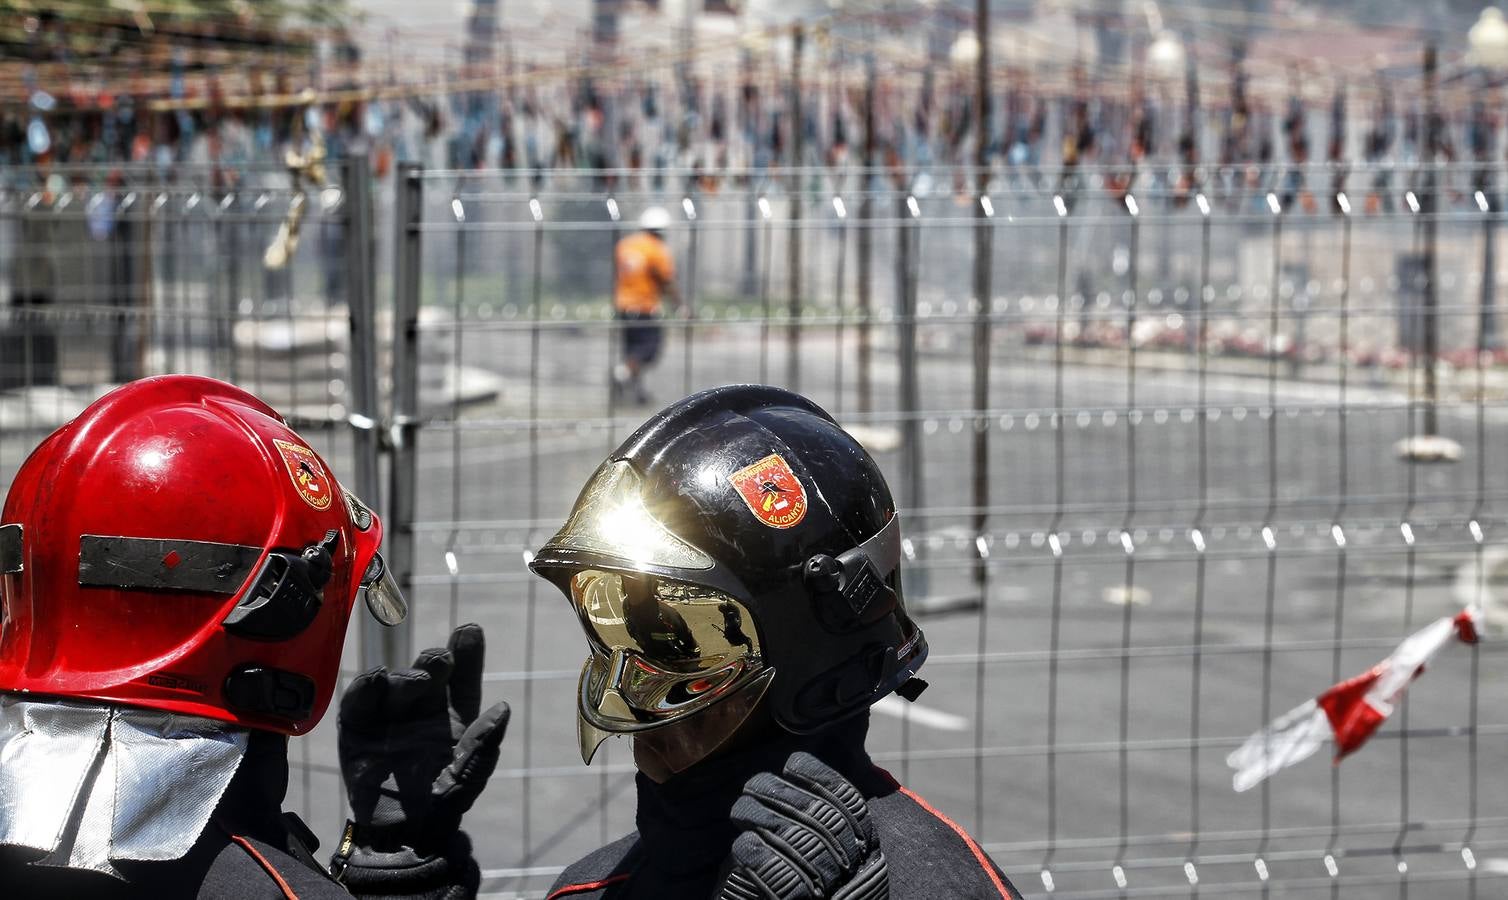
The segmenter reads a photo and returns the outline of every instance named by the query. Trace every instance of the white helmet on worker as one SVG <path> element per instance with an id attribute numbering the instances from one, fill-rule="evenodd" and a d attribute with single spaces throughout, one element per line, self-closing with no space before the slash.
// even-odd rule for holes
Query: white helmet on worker
<path id="1" fill-rule="evenodd" d="M 659 206 L 651 206 L 643 211 L 639 217 L 638 224 L 641 230 L 659 233 L 667 229 L 671 222 L 671 217 L 667 210 Z"/>

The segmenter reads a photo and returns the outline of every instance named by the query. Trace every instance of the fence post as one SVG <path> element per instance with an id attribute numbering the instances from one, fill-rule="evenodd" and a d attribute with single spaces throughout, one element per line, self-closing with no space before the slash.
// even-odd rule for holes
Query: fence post
<path id="1" fill-rule="evenodd" d="M 1496 262 L 1495 258 L 1496 224 L 1499 202 L 1495 194 L 1493 182 L 1495 175 L 1490 169 L 1484 171 L 1478 176 L 1483 182 L 1478 192 L 1480 208 L 1484 214 L 1482 219 L 1483 249 L 1479 303 L 1479 322 L 1477 348 L 1479 354 L 1498 348 L 1495 301 Z"/>
<path id="2" fill-rule="evenodd" d="M 406 666 L 412 655 L 413 578 L 415 562 L 413 525 L 416 513 L 419 357 L 418 316 L 419 312 L 422 239 L 419 228 L 422 215 L 422 167 L 409 161 L 398 166 L 395 198 L 394 301 L 392 367 L 391 461 L 386 558 L 397 581 L 412 606 L 409 621 L 382 631 L 382 659 L 389 666 Z"/>
<path id="3" fill-rule="evenodd" d="M 872 391 L 871 384 L 871 269 L 873 226 L 872 205 L 873 169 L 876 150 L 875 122 L 876 82 L 875 58 L 872 51 L 866 54 L 866 80 L 864 106 L 864 138 L 861 170 L 862 174 L 856 253 L 856 299 L 858 324 L 856 401 L 859 413 L 871 412 Z"/>
<path id="4" fill-rule="evenodd" d="M 800 391 L 801 353 L 800 349 L 802 301 L 801 295 L 802 283 L 801 273 L 802 261 L 801 246 L 804 236 L 801 230 L 803 195 L 803 144 L 804 128 L 802 106 L 801 66 L 804 43 L 804 30 L 799 22 L 794 28 L 792 39 L 791 122 L 791 175 L 790 218 L 788 246 L 788 294 L 787 387 L 794 391 Z"/>
<path id="5" fill-rule="evenodd" d="M 925 506 L 922 464 L 922 424 L 919 418 L 920 402 L 917 351 L 917 284 L 919 269 L 918 254 L 919 208 L 908 186 L 906 196 L 898 198 L 896 274 L 898 381 L 898 405 L 902 438 L 901 458 L 902 484 L 900 505 L 908 516 L 906 527 L 912 536 L 919 536 L 924 529 L 919 512 Z M 907 596 L 918 602 L 928 593 L 930 573 L 918 565 L 903 569 Z"/>
<path id="6" fill-rule="evenodd" d="M 977 417 L 973 423 L 972 457 L 973 477 L 972 503 L 974 507 L 973 527 L 978 549 L 973 576 L 982 604 L 986 602 L 987 564 L 983 544 L 988 523 L 989 489 L 989 434 L 986 428 L 990 398 L 990 377 L 993 209 L 987 194 L 989 186 L 989 145 L 991 137 L 989 78 L 990 57 L 988 0 L 978 0 L 976 11 L 977 46 L 976 125 L 977 134 L 975 152 L 976 179 L 973 290 L 976 303 L 973 342 L 973 406 Z M 976 830 L 983 827 L 983 810 L 977 812 Z M 981 631 L 986 620 L 981 613 Z M 1059 304 L 1067 302 L 1060 296 Z"/>
<path id="7" fill-rule="evenodd" d="M 344 173 L 346 231 L 345 256 L 349 335 L 349 397 L 347 421 L 352 427 L 354 491 L 365 503 L 376 505 L 380 502 L 379 460 L 380 449 L 377 368 L 376 308 L 374 292 L 374 240 L 371 171 L 368 156 L 359 153 L 348 158 Z M 383 657 L 383 626 L 370 616 L 360 616 L 360 665 L 363 671 L 388 661 Z"/>
<path id="8" fill-rule="evenodd" d="M 685 287 L 682 293 L 683 363 L 683 377 L 682 394 L 691 394 L 693 377 L 693 354 L 696 334 L 695 324 L 698 296 L 698 283 L 699 233 L 697 203 L 701 199 L 694 178 L 683 199 L 683 208 L 687 217 L 688 240 L 685 273 Z"/>
<path id="9" fill-rule="evenodd" d="M 1426 44 L 1423 64 L 1425 120 L 1424 184 L 1420 193 L 1425 295 L 1423 299 L 1424 334 L 1423 338 L 1425 406 L 1423 420 L 1423 434 L 1432 437 L 1438 434 L 1438 400 L 1437 377 L 1438 348 L 1437 219 L 1441 206 L 1437 197 L 1439 178 L 1437 167 L 1437 151 L 1442 141 L 1436 93 L 1437 52 L 1434 42 Z"/>

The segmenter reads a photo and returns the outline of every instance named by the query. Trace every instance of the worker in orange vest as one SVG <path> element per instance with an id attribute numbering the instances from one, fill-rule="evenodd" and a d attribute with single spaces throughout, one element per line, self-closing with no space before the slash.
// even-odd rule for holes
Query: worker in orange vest
<path id="1" fill-rule="evenodd" d="M 670 214 L 658 206 L 646 209 L 639 218 L 639 230 L 618 241 L 615 250 L 616 281 L 613 299 L 616 319 L 621 323 L 623 359 L 613 370 L 612 387 L 614 399 L 627 399 L 639 404 L 648 404 L 650 398 L 642 383 L 643 372 L 656 360 L 663 342 L 663 327 L 660 321 L 662 302 L 668 298 L 679 312 L 682 304 L 674 282 L 674 262 L 663 233 L 670 223 Z"/>

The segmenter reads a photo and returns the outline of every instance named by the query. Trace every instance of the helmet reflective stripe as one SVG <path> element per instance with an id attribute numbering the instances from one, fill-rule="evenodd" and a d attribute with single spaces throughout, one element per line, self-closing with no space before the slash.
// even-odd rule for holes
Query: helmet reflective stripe
<path id="1" fill-rule="evenodd" d="M 262 549 L 255 546 L 188 540 L 111 537 L 85 534 L 81 536 L 77 582 L 82 586 L 148 590 L 165 589 L 230 594 L 237 592 L 246 581 L 262 555 Z"/>

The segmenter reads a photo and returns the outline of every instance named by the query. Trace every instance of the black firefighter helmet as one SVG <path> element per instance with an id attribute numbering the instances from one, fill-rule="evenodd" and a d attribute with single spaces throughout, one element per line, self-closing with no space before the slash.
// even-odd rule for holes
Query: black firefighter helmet
<path id="1" fill-rule="evenodd" d="M 859 712 L 896 689 L 914 698 L 920 681 L 904 687 L 927 657 L 926 639 L 904 610 L 900 590 L 901 533 L 891 493 L 873 458 L 824 411 L 803 396 L 769 386 L 741 385 L 706 390 L 678 402 L 651 418 L 613 452 L 587 483 L 562 529 L 538 551 L 530 566 L 569 597 L 588 636 L 590 653 L 581 675 L 578 704 L 582 756 L 588 762 L 602 740 L 613 734 L 649 735 L 692 716 L 725 724 L 709 731 L 722 741 L 764 699 L 771 719 L 788 732 L 808 734 Z M 671 768 L 678 771 L 716 748 L 696 741 L 675 749 Z"/>

